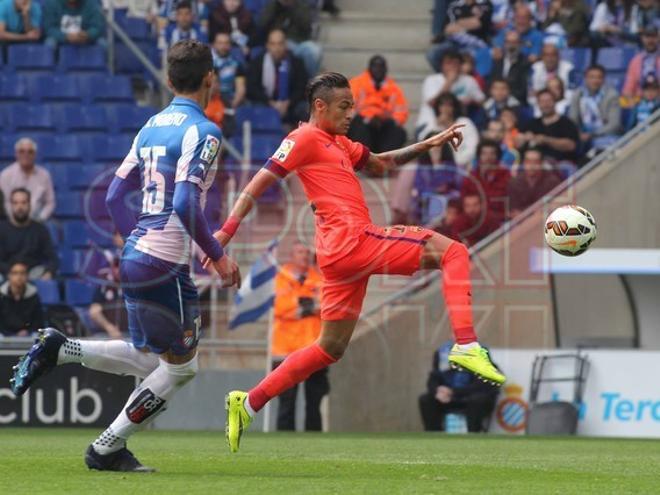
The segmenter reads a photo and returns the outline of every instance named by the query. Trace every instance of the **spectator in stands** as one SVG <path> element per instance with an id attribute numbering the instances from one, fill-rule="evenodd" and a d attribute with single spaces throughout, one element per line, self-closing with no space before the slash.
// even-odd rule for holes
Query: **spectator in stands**
<path id="1" fill-rule="evenodd" d="M 599 65 L 592 65 L 585 71 L 584 87 L 575 91 L 571 100 L 568 116 L 578 127 L 583 150 L 591 149 L 598 150 L 604 149 L 615 141 L 620 131 L 621 119 L 621 111 L 618 92 L 614 89 L 605 84 L 605 69 Z"/>
<path id="2" fill-rule="evenodd" d="M 567 97 L 563 81 L 559 77 L 553 76 L 548 79 L 546 89 L 552 93 L 555 99 L 555 109 L 558 114 L 563 115 L 567 115 L 570 101 Z M 534 98 L 533 115 L 536 118 L 540 116 L 541 112 L 536 98 Z"/>
<path id="3" fill-rule="evenodd" d="M 505 132 L 503 142 L 507 148 L 513 150 L 517 149 L 516 141 L 519 131 L 518 123 L 519 119 L 518 114 L 515 109 L 506 108 L 501 111 L 500 118 L 504 126 Z"/>
<path id="4" fill-rule="evenodd" d="M 402 90 L 394 80 L 387 76 L 387 62 L 381 55 L 375 55 L 369 61 L 368 68 L 361 74 L 351 79 L 350 84 L 355 104 L 355 115 L 348 134 L 351 139 L 361 142 L 374 152 L 378 153 L 399 148 L 403 145 L 406 139 L 406 133 L 404 126 L 408 117 L 408 105 Z"/>
<path id="5" fill-rule="evenodd" d="M 468 51 L 464 51 L 466 52 L 461 53 L 462 59 L 461 70 L 461 74 L 473 77 L 477 82 L 482 92 L 486 92 L 487 86 L 486 81 L 476 69 L 476 62 L 474 56 Z"/>
<path id="6" fill-rule="evenodd" d="M 193 10 L 190 2 L 184 0 L 179 2 L 176 6 L 176 19 L 174 23 L 170 22 L 162 32 L 159 44 L 160 49 L 166 52 L 171 46 L 179 41 L 191 39 L 206 43 L 208 42 L 207 37 L 200 25 L 194 22 Z"/>
<path id="7" fill-rule="evenodd" d="M 93 301 L 89 308 L 90 320 L 110 338 L 122 338 L 122 329 L 126 330 L 128 326 L 127 315 L 123 301 L 119 275 L 119 261 L 124 242 L 120 234 L 116 231 L 113 236 L 114 248 L 106 249 L 98 249 L 91 254 L 94 259 L 86 266 L 85 273 L 94 270 L 93 281 L 97 286 L 93 297 Z"/>
<path id="8" fill-rule="evenodd" d="M 428 228 L 449 237 L 453 237 L 455 234 L 455 224 L 462 212 L 462 203 L 460 198 L 452 198 L 447 201 L 447 205 L 443 216 L 438 222 L 432 223 L 426 226 Z"/>
<path id="9" fill-rule="evenodd" d="M 46 227 L 41 223 L 30 218 L 30 192 L 22 187 L 10 192 L 10 211 L 8 220 L 0 222 L 0 274 L 7 274 L 9 269 L 9 261 L 16 258 L 22 259 L 29 267 L 29 279 L 51 279 L 55 274 L 59 264 L 57 255 L 54 249 L 50 235 Z"/>
<path id="10" fill-rule="evenodd" d="M 593 46 L 597 47 L 610 46 L 615 46 L 623 41 L 637 41 L 636 33 L 633 32 L 632 15 L 634 0 L 603 0 L 595 8 L 589 28 Z"/>
<path id="11" fill-rule="evenodd" d="M 571 74 L 574 68 L 572 63 L 565 60 L 561 60 L 558 48 L 554 45 L 545 43 L 542 50 L 541 60 L 534 63 L 531 69 L 531 77 L 530 81 L 531 93 L 528 99 L 531 106 L 536 105 L 536 93 L 547 88 L 549 79 L 553 77 L 558 77 L 564 85 L 564 89 L 569 88 Z M 571 94 L 567 90 L 567 97 L 570 99 Z"/>
<path id="12" fill-rule="evenodd" d="M 46 38 L 45 43 L 54 47 L 60 44 L 67 44 L 81 45 L 94 44 L 105 46 L 107 42 L 103 36 L 105 31 L 105 23 L 99 2 L 95 0 L 46 0 L 44 6 L 44 29 Z"/>
<path id="13" fill-rule="evenodd" d="M 660 8 L 657 0 L 636 0 L 632 8 L 631 18 L 632 16 L 632 32 L 637 34 L 639 41 L 639 35 L 649 27 L 654 27 L 658 28 L 660 24 Z"/>
<path id="14" fill-rule="evenodd" d="M 0 172 L 0 188 L 6 201 L 4 206 L 6 210 L 10 210 L 9 199 L 12 191 L 18 188 L 25 188 L 30 192 L 31 200 L 31 217 L 36 220 L 44 222 L 50 218 L 55 208 L 55 195 L 50 174 L 46 169 L 36 164 L 37 145 L 31 138 L 21 138 L 15 144 L 15 153 L 16 161 Z"/>
<path id="15" fill-rule="evenodd" d="M 489 93 L 490 97 L 486 101 L 483 106 L 486 115 L 489 120 L 496 119 L 500 116 L 502 109 L 507 108 L 516 108 L 520 106 L 520 102 L 515 96 L 511 95 L 509 84 L 505 79 L 496 78 L 491 81 Z"/>
<path id="16" fill-rule="evenodd" d="M 509 213 L 512 218 L 518 215 L 525 209 L 543 197 L 553 189 L 561 182 L 555 172 L 544 168 L 543 157 L 542 153 L 536 148 L 528 148 L 524 154 L 522 169 L 520 173 L 509 182 L 507 192 L 509 204 Z"/>
<path id="17" fill-rule="evenodd" d="M 427 380 L 427 392 L 419 397 L 419 406 L 425 431 L 445 431 L 445 416 L 451 412 L 463 413 L 466 418 L 468 432 L 484 432 L 487 428 L 487 421 L 493 413 L 499 391 L 497 387 L 480 381 L 476 376 L 464 371 L 458 371 L 450 369 L 448 357 L 453 342 L 445 342 L 433 355 L 432 367 Z"/>
<path id="18" fill-rule="evenodd" d="M 276 29 L 269 33 L 265 53 L 250 61 L 247 78 L 247 98 L 254 103 L 269 105 L 278 111 L 284 123 L 294 126 L 301 121 L 306 120 L 307 107 L 304 97 L 304 92 L 307 81 L 307 75 L 303 62 L 287 50 L 286 36 L 282 30 Z"/>
<path id="19" fill-rule="evenodd" d="M 220 90 L 220 83 L 218 78 L 214 78 L 212 84 L 209 100 L 204 110 L 205 116 L 223 130 L 223 135 L 226 136 L 233 134 L 234 129 L 231 125 L 228 134 L 224 127 L 225 113 L 225 107 Z"/>
<path id="20" fill-rule="evenodd" d="M 555 107 L 555 98 L 549 90 L 542 90 L 537 95 L 541 116 L 533 120 L 525 126 L 524 132 L 519 133 L 516 139 L 518 148 L 538 147 L 545 157 L 555 162 L 567 161 L 577 164 L 578 156 L 579 133 L 576 125 L 567 117 L 557 114 Z"/>
<path id="21" fill-rule="evenodd" d="M 462 195 L 462 213 L 459 215 L 454 224 L 454 234 L 450 237 L 464 241 L 468 246 L 472 246 L 499 228 L 501 222 L 494 213 L 490 212 L 485 206 L 481 194 L 475 193 Z"/>
<path id="22" fill-rule="evenodd" d="M 658 86 L 658 80 L 652 75 L 646 76 L 646 78 L 642 86 L 642 95 L 640 100 L 635 107 L 631 111 L 629 120 L 626 126 L 628 130 L 633 128 L 638 124 L 648 119 L 660 106 L 660 94 Z"/>
<path id="23" fill-rule="evenodd" d="M 447 12 L 447 23 L 444 28 L 442 41 L 433 45 L 427 53 L 427 59 L 431 66 L 436 70 L 445 52 L 452 49 L 467 50 L 486 48 L 490 37 L 493 6 L 490 0 L 451 0 L 448 5 Z"/>
<path id="24" fill-rule="evenodd" d="M 472 105 L 481 105 L 485 100 L 485 96 L 474 78 L 461 72 L 462 57 L 458 52 L 451 50 L 445 53 L 442 59 L 442 73 L 430 75 L 425 78 L 422 88 L 422 102 L 416 128 L 417 135 L 421 136 L 429 132 L 427 128 L 435 126 L 436 116 L 434 109 L 436 101 L 441 94 L 449 92 L 456 96 L 465 107 Z"/>
<path id="25" fill-rule="evenodd" d="M 511 148 L 505 143 L 506 129 L 502 119 L 489 120 L 486 130 L 482 133 L 482 137 L 488 140 L 491 140 L 498 144 L 501 151 L 501 155 L 500 162 L 510 170 L 515 169 L 515 168 L 519 161 L 519 154 L 515 148 Z"/>
<path id="26" fill-rule="evenodd" d="M 548 34 L 555 34 L 557 37 L 558 44 L 562 45 L 566 44 L 571 47 L 582 46 L 587 46 L 589 43 L 589 28 L 590 10 L 584 0 L 552 0 L 549 5 L 547 17 L 541 26 L 546 34 L 546 40 Z"/>
<path id="27" fill-rule="evenodd" d="M 500 221 L 504 220 L 508 185 L 512 175 L 509 170 L 501 165 L 502 151 L 500 145 L 495 141 L 484 139 L 479 144 L 477 150 L 477 168 L 471 172 L 469 176 L 464 179 L 460 195 L 465 196 L 476 194 L 483 195 L 484 204 L 489 212 Z"/>
<path id="28" fill-rule="evenodd" d="M 298 242 L 293 245 L 290 262 L 282 265 L 275 278 L 275 292 L 271 349 L 273 370 L 290 354 L 314 342 L 321 332 L 320 306 L 319 302 L 322 277 L 312 263 L 312 254 L 304 244 Z M 328 369 L 325 368 L 311 375 L 303 384 L 305 391 L 305 431 L 321 431 L 322 427 L 320 405 L 322 398 L 329 392 Z M 295 415 L 297 390 L 297 386 L 286 391 L 279 396 L 277 423 L 277 430 L 295 430 Z"/>
<path id="29" fill-rule="evenodd" d="M 239 47 L 242 51 L 244 55 L 249 55 L 250 47 L 254 42 L 255 30 L 255 25 L 250 12 L 245 6 L 241 0 L 222 0 L 217 3 L 215 7 L 211 10 L 209 18 L 209 38 L 214 41 L 219 33 L 224 33 L 229 35 L 232 45 Z"/>
<path id="30" fill-rule="evenodd" d="M 160 5 L 159 19 L 159 23 L 163 29 L 169 24 L 176 23 L 178 5 L 182 2 L 189 3 L 192 10 L 193 22 L 199 24 L 205 33 L 208 31 L 208 19 L 209 17 L 207 4 L 210 2 L 204 0 L 200 1 L 192 0 L 158 0 Z"/>
<path id="31" fill-rule="evenodd" d="M 513 25 L 506 29 L 500 30 L 493 40 L 493 48 L 491 52 L 494 60 L 498 60 L 503 58 L 505 54 L 505 38 L 507 33 L 513 31 L 517 33 L 520 40 L 520 52 L 530 64 L 535 62 L 540 58 L 543 42 L 543 33 L 535 28 L 533 15 L 529 6 L 524 3 L 516 3 L 514 12 Z"/>
<path id="32" fill-rule="evenodd" d="M 217 73 L 219 85 L 219 94 L 225 109 L 222 129 L 227 136 L 234 133 L 235 124 L 234 117 L 235 109 L 243 103 L 246 95 L 246 83 L 245 70 L 241 61 L 232 55 L 231 50 L 231 40 L 229 34 L 222 32 L 218 32 L 215 36 L 212 48 L 213 61 L 214 69 Z"/>
<path id="33" fill-rule="evenodd" d="M 26 337 L 35 332 L 44 325 L 44 321 L 40 298 L 36 287 L 28 282 L 28 267 L 26 263 L 20 260 L 16 260 L 9 263 L 8 280 L 0 286 L 0 334 L 9 337 Z"/>
<path id="34" fill-rule="evenodd" d="M 634 56 L 629 63 L 622 92 L 623 96 L 629 99 L 633 99 L 633 105 L 640 96 L 642 83 L 650 74 L 660 79 L 660 54 L 658 48 L 658 28 L 654 26 L 646 27 L 641 33 L 643 51 Z"/>
<path id="35" fill-rule="evenodd" d="M 285 33 L 289 50 L 296 56 L 301 58 L 304 62 L 306 72 L 310 78 L 319 72 L 323 50 L 319 44 L 311 40 L 312 32 L 312 13 L 308 0 L 272 0 L 264 7 L 259 20 L 259 25 L 262 32 L 268 33 L 276 29 Z"/>
<path id="36" fill-rule="evenodd" d="M 466 170 L 470 168 L 476 152 L 479 138 L 478 131 L 470 119 L 463 117 L 460 102 L 454 94 L 447 92 L 440 94 L 435 100 L 433 110 L 436 116 L 434 122 L 430 125 L 425 126 L 420 132 L 420 136 L 425 139 L 434 134 L 440 132 L 454 124 L 462 124 L 466 126 L 460 130 L 463 132 L 463 144 L 456 150 L 447 145 L 441 148 L 436 148 L 431 150 L 431 155 L 439 153 L 440 157 L 437 161 L 443 163 L 452 163 Z"/>
<path id="37" fill-rule="evenodd" d="M 40 3 L 32 0 L 4 0 L 0 5 L 0 43 L 29 42 L 33 42 L 41 39 L 42 12 Z"/>
<path id="38" fill-rule="evenodd" d="M 494 79 L 502 79 L 506 80 L 510 87 L 510 91 L 517 100 L 522 103 L 527 101 L 528 80 L 530 69 L 530 65 L 526 56 L 522 53 L 520 37 L 517 31 L 512 30 L 507 32 L 504 36 L 504 49 L 501 56 L 495 59 L 492 67 L 491 76 Z"/>

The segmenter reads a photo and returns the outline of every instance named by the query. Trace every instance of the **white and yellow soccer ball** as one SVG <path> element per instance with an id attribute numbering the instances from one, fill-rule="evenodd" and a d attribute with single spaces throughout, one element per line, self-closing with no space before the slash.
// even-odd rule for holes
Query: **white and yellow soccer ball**
<path id="1" fill-rule="evenodd" d="M 585 252 L 596 238 L 597 234 L 597 227 L 594 218 L 590 212 L 584 208 L 576 205 L 567 205 L 555 209 L 548 217 L 544 225 L 544 234 L 547 245 L 556 252 L 565 256 L 577 256 Z"/>

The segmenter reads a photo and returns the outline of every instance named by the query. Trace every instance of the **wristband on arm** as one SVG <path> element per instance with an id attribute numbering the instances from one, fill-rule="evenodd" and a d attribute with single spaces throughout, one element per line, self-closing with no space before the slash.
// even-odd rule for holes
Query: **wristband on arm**
<path id="1" fill-rule="evenodd" d="M 239 226 L 241 221 L 238 217 L 234 216 L 229 216 L 224 223 L 220 230 L 229 236 L 230 238 L 234 236 Z"/>

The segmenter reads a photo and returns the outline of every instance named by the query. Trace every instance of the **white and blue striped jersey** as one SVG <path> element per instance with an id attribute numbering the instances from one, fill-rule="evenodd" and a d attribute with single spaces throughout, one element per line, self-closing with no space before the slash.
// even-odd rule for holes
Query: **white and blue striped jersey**
<path id="1" fill-rule="evenodd" d="M 139 173 L 141 192 L 141 209 L 136 226 L 127 240 L 127 246 L 142 253 L 171 263 L 189 265 L 192 257 L 191 238 L 172 207 L 175 184 L 182 181 L 192 182 L 200 188 L 200 201 L 203 209 L 206 198 L 206 193 L 213 183 L 217 169 L 217 160 L 222 138 L 220 129 L 206 117 L 197 103 L 187 98 L 175 97 L 167 108 L 150 118 L 137 135 L 128 154 L 116 172 L 116 176 L 124 180 L 131 174 Z"/>

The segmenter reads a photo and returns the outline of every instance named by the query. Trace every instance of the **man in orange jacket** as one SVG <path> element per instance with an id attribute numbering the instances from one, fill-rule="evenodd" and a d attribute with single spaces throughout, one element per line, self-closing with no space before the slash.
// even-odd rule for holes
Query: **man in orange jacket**
<path id="1" fill-rule="evenodd" d="M 361 74 L 351 79 L 350 84 L 355 104 L 356 115 L 353 120 L 348 134 L 351 139 L 360 142 L 369 148 L 374 154 L 400 148 L 406 140 L 406 132 L 404 126 L 408 116 L 408 105 L 402 90 L 392 78 L 387 77 L 387 62 L 381 55 L 375 55 L 370 59 L 368 69 Z"/>
<path id="2" fill-rule="evenodd" d="M 292 248 L 291 261 L 281 266 L 275 278 L 275 293 L 273 327 L 271 349 L 274 370 L 290 354 L 313 343 L 319 336 L 321 328 L 320 310 L 319 301 L 322 278 L 320 274 L 312 265 L 311 251 L 303 243 L 295 243 Z M 320 410 L 321 399 L 329 392 L 329 384 L 327 376 L 327 367 L 313 374 L 304 382 L 305 396 L 305 431 L 318 431 L 322 429 Z M 279 395 L 277 422 L 277 430 L 295 430 L 295 416 L 297 387 L 293 387 Z"/>

